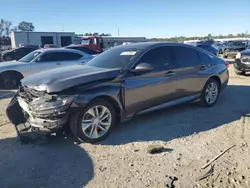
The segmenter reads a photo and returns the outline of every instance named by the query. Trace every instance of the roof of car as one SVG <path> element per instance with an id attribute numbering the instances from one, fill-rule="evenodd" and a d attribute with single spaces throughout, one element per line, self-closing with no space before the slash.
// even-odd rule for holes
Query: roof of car
<path id="1" fill-rule="evenodd" d="M 193 45 L 183 44 L 184 43 L 171 42 L 141 42 L 139 43 L 135 43 L 123 45 L 117 46 L 117 48 L 122 48 L 126 49 L 131 48 L 138 48 L 143 50 L 146 49 L 150 48 L 164 45 L 165 46 L 184 46 L 189 47 Z"/>
<path id="2" fill-rule="evenodd" d="M 65 48 L 47 48 L 45 49 L 39 49 L 36 51 L 43 52 L 47 51 L 46 52 L 48 51 L 51 52 L 71 52 L 80 53 L 82 52 L 77 50 Z"/>

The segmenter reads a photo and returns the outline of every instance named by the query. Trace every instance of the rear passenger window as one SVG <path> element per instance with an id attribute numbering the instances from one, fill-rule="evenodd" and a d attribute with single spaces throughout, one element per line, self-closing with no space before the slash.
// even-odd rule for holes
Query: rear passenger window
<path id="1" fill-rule="evenodd" d="M 171 47 L 170 47 L 164 46 L 166 47 L 158 47 L 153 49 L 149 51 L 140 59 L 139 63 L 146 63 L 151 64 L 154 68 L 155 71 L 160 71 L 165 70 L 172 67 L 173 66 L 173 62 L 172 53 Z"/>
<path id="2" fill-rule="evenodd" d="M 197 50 L 198 51 L 196 51 L 200 59 L 201 64 L 208 64 L 211 58 L 210 57 L 210 56 L 204 53 Z"/>
<path id="3" fill-rule="evenodd" d="M 82 56 L 82 55 L 77 53 L 71 52 L 58 52 L 58 57 L 59 61 L 64 61 L 77 60 L 81 58 Z"/>
<path id="4" fill-rule="evenodd" d="M 40 62 L 44 62 L 57 61 L 57 53 L 53 52 L 48 52 L 44 54 L 40 57 Z"/>
<path id="5" fill-rule="evenodd" d="M 174 47 L 174 51 L 176 62 L 179 65 L 184 67 L 188 67 L 193 66 L 200 65 L 200 62 L 199 57 L 195 50 L 191 48 L 178 46 L 179 47 Z"/>

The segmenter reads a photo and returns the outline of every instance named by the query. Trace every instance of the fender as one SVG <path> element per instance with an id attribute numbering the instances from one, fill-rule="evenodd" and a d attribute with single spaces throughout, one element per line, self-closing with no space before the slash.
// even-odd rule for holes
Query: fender
<path id="1" fill-rule="evenodd" d="M 121 113 L 121 117 L 123 120 L 123 116 L 125 112 L 125 104 L 123 82 L 119 81 L 113 81 L 115 82 L 104 83 L 96 85 L 90 88 L 84 89 L 79 92 L 78 96 L 76 96 L 73 102 L 70 106 L 70 108 L 77 110 L 79 110 L 79 108 L 83 108 L 92 101 L 96 98 L 103 98 L 107 97 L 116 103 Z"/>

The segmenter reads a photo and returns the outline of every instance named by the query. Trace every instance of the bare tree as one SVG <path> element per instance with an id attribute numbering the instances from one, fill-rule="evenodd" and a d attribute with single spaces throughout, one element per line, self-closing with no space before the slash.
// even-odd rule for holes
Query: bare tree
<path id="1" fill-rule="evenodd" d="M 5 25 L 4 29 L 5 28 L 6 35 L 9 36 L 11 29 L 10 28 L 12 24 L 12 22 L 10 21 L 4 21 L 4 27 Z"/>
<path id="2" fill-rule="evenodd" d="M 1 37 L 5 29 L 5 22 L 2 18 L 0 21 L 0 35 Z"/>

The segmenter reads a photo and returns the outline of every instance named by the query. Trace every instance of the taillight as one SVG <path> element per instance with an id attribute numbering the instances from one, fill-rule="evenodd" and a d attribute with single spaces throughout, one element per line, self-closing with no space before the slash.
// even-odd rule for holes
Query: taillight
<path id="1" fill-rule="evenodd" d="M 229 63 L 228 62 L 224 62 L 225 65 L 228 69 L 229 67 Z"/>

